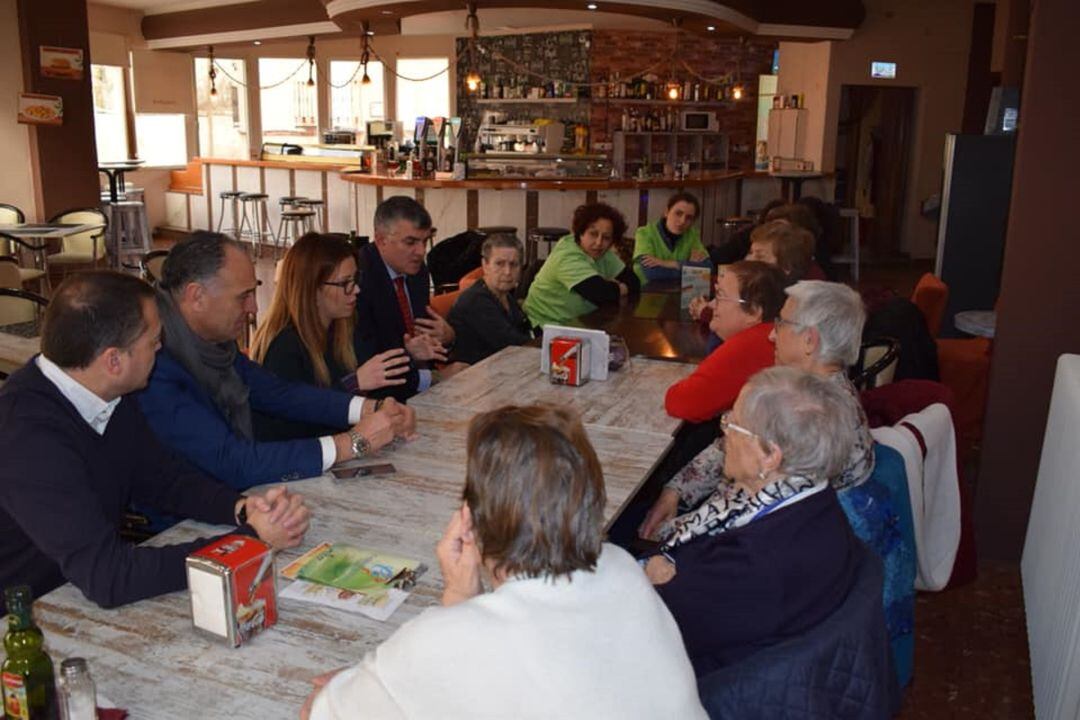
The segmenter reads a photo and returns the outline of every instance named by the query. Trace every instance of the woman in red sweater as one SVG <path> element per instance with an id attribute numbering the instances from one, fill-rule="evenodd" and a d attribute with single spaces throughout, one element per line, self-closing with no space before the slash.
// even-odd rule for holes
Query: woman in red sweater
<path id="1" fill-rule="evenodd" d="M 714 298 L 711 302 L 712 316 L 708 327 L 725 341 L 701 362 L 693 374 L 669 387 L 664 401 L 668 415 L 692 422 L 709 421 L 732 407 L 741 388 L 750 376 L 774 363 L 774 346 L 769 340 L 772 324 L 785 300 L 785 277 L 776 267 L 755 261 L 741 261 L 725 266 L 719 271 Z"/>

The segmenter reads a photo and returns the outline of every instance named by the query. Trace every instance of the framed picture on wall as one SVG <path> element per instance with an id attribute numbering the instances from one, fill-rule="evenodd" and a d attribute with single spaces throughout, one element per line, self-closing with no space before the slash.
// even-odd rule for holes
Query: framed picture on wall
<path id="1" fill-rule="evenodd" d="M 74 48 L 66 48 L 47 46 L 40 46 L 39 51 L 41 76 L 48 77 L 82 80 L 84 73 L 84 54 L 82 49 Z"/>
<path id="2" fill-rule="evenodd" d="M 63 102 L 61 97 L 31 93 L 20 93 L 19 98 L 17 122 L 25 124 L 46 125 L 58 126 L 63 124 Z"/>

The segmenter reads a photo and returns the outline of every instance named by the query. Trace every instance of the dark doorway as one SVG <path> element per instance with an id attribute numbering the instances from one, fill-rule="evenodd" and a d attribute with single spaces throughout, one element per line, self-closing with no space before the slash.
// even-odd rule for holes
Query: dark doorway
<path id="1" fill-rule="evenodd" d="M 914 123 L 915 88 L 851 85 L 842 85 L 836 156 L 836 199 L 844 206 L 859 209 L 861 233 L 869 261 L 901 257 L 901 243 Z"/>

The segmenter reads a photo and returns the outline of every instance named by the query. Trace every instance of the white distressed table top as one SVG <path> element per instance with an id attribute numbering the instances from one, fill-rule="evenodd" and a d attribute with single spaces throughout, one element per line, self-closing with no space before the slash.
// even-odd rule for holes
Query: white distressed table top
<path id="1" fill-rule="evenodd" d="M 461 501 L 465 463 L 465 430 L 475 410 L 463 407 L 440 407 L 417 403 L 419 439 L 381 453 L 374 461 L 394 463 L 395 475 L 338 481 L 328 476 L 293 483 L 294 489 L 305 494 L 314 513 L 311 528 L 301 548 L 281 553 L 279 568 L 319 542 L 334 541 L 372 547 L 421 559 L 429 568 L 406 603 L 385 623 L 330 608 L 287 600 L 280 601 L 278 625 L 236 650 L 197 634 L 192 627 L 187 592 L 179 592 L 112 610 L 98 609 L 69 584 L 49 593 L 34 606 L 55 662 L 70 656 L 86 657 L 99 690 L 134 718 L 217 718 L 263 720 L 296 717 L 314 675 L 355 662 L 386 639 L 398 626 L 438 601 L 442 582 L 433 548 L 450 516 Z M 604 469 L 607 493 L 605 519 L 609 522 L 647 476 L 670 443 L 671 436 L 646 430 L 591 424 L 586 428 Z M 184 541 L 221 530 L 187 520 L 154 539 L 154 544 Z M 445 392 L 453 389 L 456 377 L 440 387 Z M 527 383 L 548 386 L 545 377 Z M 541 394 L 531 387 L 529 397 Z"/>
<path id="2" fill-rule="evenodd" d="M 13 236 L 23 238 L 36 238 L 40 239 L 53 238 L 60 238 L 93 230 L 101 229 L 105 226 L 100 224 L 58 223 L 25 223 L 21 224 L 0 224 L 0 231 Z"/>
<path id="3" fill-rule="evenodd" d="M 36 354 L 40 351 L 40 337 L 27 338 L 8 333 L 0 332 L 0 369 L 9 372 L 24 365 Z"/>
<path id="4" fill-rule="evenodd" d="M 530 404 L 540 402 L 566 403 L 578 410 L 586 424 L 671 435 L 681 422 L 667 415 L 664 408 L 664 396 L 669 386 L 690 374 L 694 365 L 633 357 L 630 366 L 609 374 L 607 381 L 592 381 L 577 387 L 551 384 L 540 370 L 540 349 L 530 347 L 509 347 L 452 377 L 450 382 L 440 384 L 409 400 L 410 405 L 425 406 L 463 407 L 479 412 L 510 404 Z"/>

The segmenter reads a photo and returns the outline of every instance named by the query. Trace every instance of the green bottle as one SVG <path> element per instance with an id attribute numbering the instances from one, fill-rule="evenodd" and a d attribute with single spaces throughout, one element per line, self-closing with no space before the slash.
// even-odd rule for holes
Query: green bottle
<path id="1" fill-rule="evenodd" d="M 55 720 L 58 716 L 53 664 L 43 647 L 43 633 L 34 623 L 32 616 L 32 597 L 30 587 L 24 585 L 6 588 L 4 594 L 8 612 L 8 630 L 4 638 L 6 658 L 0 671 L 2 681 L 5 718 L 9 720 Z"/>

